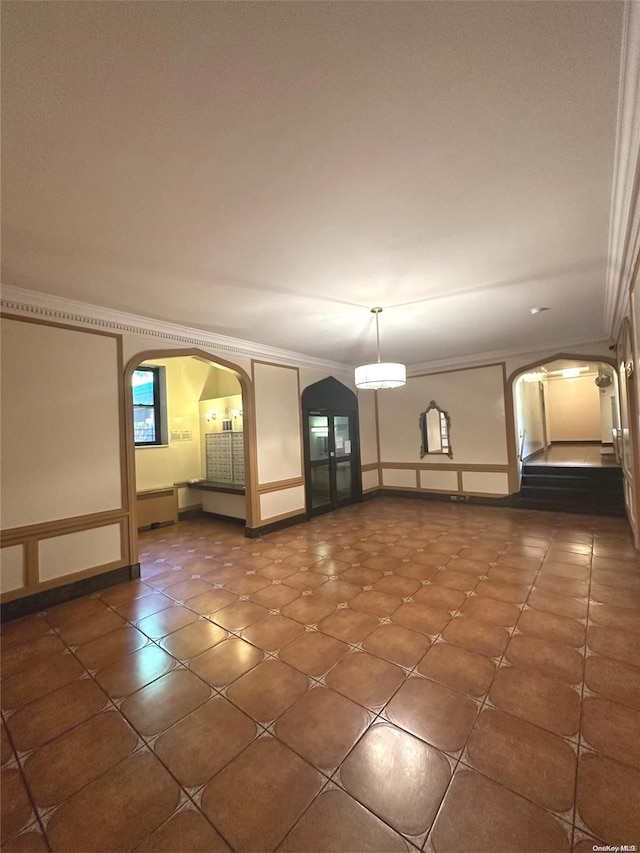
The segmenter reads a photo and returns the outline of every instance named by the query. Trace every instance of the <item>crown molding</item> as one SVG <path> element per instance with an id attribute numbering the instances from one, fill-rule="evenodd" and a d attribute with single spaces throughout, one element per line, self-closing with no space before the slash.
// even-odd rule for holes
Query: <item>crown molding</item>
<path id="1" fill-rule="evenodd" d="M 618 116 L 610 217 L 609 256 L 605 293 L 605 326 L 611 336 L 617 338 L 627 308 L 636 261 L 640 250 L 640 111 L 638 106 L 640 102 L 640 3 L 627 0 L 624 11 L 618 103 Z"/>
<path id="2" fill-rule="evenodd" d="M 4 284 L 0 294 L 0 305 L 4 311 L 21 315 L 34 315 L 60 322 L 168 341 L 177 344 L 214 350 L 229 356 L 237 355 L 284 365 L 323 370 L 352 377 L 353 365 L 323 360 L 295 352 L 280 349 L 132 314 Z M 408 378 L 427 373 L 478 367 L 515 358 L 528 362 L 551 353 L 593 349 L 610 345 L 612 339 L 591 337 L 547 343 L 535 349 L 513 349 L 479 353 L 407 365 Z"/>
<path id="3" fill-rule="evenodd" d="M 576 351 L 576 356 L 581 353 L 594 354 L 593 350 L 610 346 L 613 342 L 611 338 L 589 338 L 564 339 L 560 341 L 545 343 L 533 349 L 508 349 L 432 361 L 412 365 L 407 367 L 407 374 L 409 378 L 429 373 L 478 367 L 514 359 L 528 363 L 538 358 L 544 358 L 555 353 Z"/>
<path id="4" fill-rule="evenodd" d="M 325 370 L 342 374 L 352 374 L 352 365 L 325 360 L 240 339 L 233 338 L 189 327 L 158 320 L 8 285 L 2 285 L 0 304 L 3 310 L 19 314 L 35 315 L 76 325 L 96 327 L 122 333 L 154 338 L 175 343 L 212 349 L 226 355 L 237 355 L 297 367 Z"/>

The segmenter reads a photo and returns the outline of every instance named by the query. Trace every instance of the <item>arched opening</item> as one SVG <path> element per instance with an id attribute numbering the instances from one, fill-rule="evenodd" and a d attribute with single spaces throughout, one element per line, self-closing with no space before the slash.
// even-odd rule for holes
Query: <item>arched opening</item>
<path id="1" fill-rule="evenodd" d="M 609 358 L 558 353 L 520 368 L 512 374 L 507 384 L 514 415 L 516 453 L 522 505 L 531 508 L 599 512 L 618 515 L 623 514 L 620 463 L 620 407 L 615 363 Z"/>
<path id="2" fill-rule="evenodd" d="M 303 422 L 306 502 L 308 516 L 314 516 L 362 500 L 358 407 L 357 397 L 351 390 L 332 376 L 306 387 L 301 395 Z"/>
<path id="3" fill-rule="evenodd" d="M 255 423 L 252 386 L 249 377 L 242 368 L 203 350 L 191 349 L 146 351 L 133 356 L 124 371 L 124 387 L 128 490 L 130 511 L 129 533 L 132 561 L 137 560 L 138 528 L 177 519 L 178 512 L 189 508 L 195 501 L 206 512 L 244 522 L 245 528 L 252 528 L 255 514 L 255 476 L 251 450 L 255 447 Z M 144 388 L 136 395 L 134 379 L 139 383 L 150 382 L 153 375 L 158 393 L 155 398 Z M 188 495 L 187 506 L 178 496 Z M 164 414 L 155 410 L 164 406 Z M 151 436 L 153 441 L 140 441 Z"/>

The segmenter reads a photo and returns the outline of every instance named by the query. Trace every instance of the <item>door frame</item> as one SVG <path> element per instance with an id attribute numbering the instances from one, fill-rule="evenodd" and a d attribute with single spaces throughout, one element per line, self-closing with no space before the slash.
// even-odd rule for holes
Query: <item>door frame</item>
<path id="1" fill-rule="evenodd" d="M 509 490 L 512 495 L 520 490 L 522 471 L 522 463 L 518 456 L 519 451 L 518 438 L 519 425 L 518 420 L 516 383 L 522 375 L 556 360 L 570 360 L 584 362 L 605 363 L 614 368 L 614 379 L 616 383 L 617 395 L 619 402 L 619 379 L 616 360 L 607 356 L 576 353 L 559 352 L 552 355 L 543 356 L 536 360 L 514 369 L 505 381 L 505 403 L 506 411 L 512 413 L 511 428 L 507 420 L 507 440 L 509 464 Z M 549 442 L 551 437 L 547 435 Z"/>
<path id="2" fill-rule="evenodd" d="M 347 417 L 350 421 L 350 435 L 357 435 L 358 429 L 357 413 L 352 410 L 320 409 L 303 409 L 303 433 L 305 480 L 306 514 L 309 518 L 339 509 L 362 500 L 362 488 L 360 468 L 359 440 L 351 438 L 352 446 L 350 457 L 352 480 L 352 494 L 346 498 L 339 499 L 337 493 L 337 468 L 339 457 L 336 456 L 334 421 L 334 417 Z M 321 463 L 328 465 L 330 499 L 327 504 L 316 508 L 312 507 L 312 486 L 311 471 L 314 466 L 311 457 L 309 418 L 319 416 L 328 418 L 328 458 Z"/>
<path id="3" fill-rule="evenodd" d="M 303 443 L 303 454 L 305 477 L 306 517 L 310 518 L 363 500 L 362 493 L 362 481 L 359 428 L 358 401 L 354 392 L 332 376 L 328 377 L 305 388 L 301 396 Z M 314 510 L 311 504 L 311 466 L 309 436 L 309 418 L 311 413 L 332 418 L 336 416 L 347 416 L 352 419 L 351 425 L 352 431 L 351 439 L 352 443 L 351 459 L 353 480 L 353 495 L 340 501 L 332 502 L 325 508 Z M 335 455 L 332 464 L 330 459 L 330 472 L 333 467 L 333 478 L 335 478 Z M 334 443 L 333 431 L 330 437 L 330 446 Z"/>

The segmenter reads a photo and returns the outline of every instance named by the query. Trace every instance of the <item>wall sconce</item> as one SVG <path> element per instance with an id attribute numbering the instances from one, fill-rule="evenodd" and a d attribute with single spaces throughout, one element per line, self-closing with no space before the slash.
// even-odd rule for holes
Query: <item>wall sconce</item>
<path id="1" fill-rule="evenodd" d="M 232 413 L 233 418 L 242 417 L 243 415 L 243 410 L 234 409 L 233 408 Z"/>
<path id="2" fill-rule="evenodd" d="M 207 421 L 216 420 L 217 416 L 217 410 L 213 410 L 205 414 L 205 416 Z"/>

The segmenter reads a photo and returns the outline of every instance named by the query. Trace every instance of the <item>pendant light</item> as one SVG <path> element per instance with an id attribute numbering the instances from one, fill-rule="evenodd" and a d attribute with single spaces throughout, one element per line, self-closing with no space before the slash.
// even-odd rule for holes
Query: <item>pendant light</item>
<path id="1" fill-rule="evenodd" d="M 375 315 L 376 321 L 377 355 L 377 362 L 360 366 L 355 368 L 355 384 L 357 388 L 374 390 L 400 387 L 406 383 L 406 370 L 405 365 L 398 363 L 381 363 L 380 356 L 379 315 L 383 309 L 379 307 L 375 307 L 370 310 Z"/>

